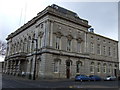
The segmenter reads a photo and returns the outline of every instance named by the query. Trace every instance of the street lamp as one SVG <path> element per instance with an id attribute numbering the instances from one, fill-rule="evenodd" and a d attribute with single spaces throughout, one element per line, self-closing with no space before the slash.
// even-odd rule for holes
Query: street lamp
<path id="1" fill-rule="evenodd" d="M 36 65 L 37 59 L 37 55 L 38 43 L 38 39 L 34 39 L 33 37 L 32 42 L 33 44 L 35 40 L 36 42 L 36 48 L 35 52 L 36 50 L 35 54 L 35 58 L 34 69 L 33 76 L 33 80 L 37 79 L 36 78 Z"/>

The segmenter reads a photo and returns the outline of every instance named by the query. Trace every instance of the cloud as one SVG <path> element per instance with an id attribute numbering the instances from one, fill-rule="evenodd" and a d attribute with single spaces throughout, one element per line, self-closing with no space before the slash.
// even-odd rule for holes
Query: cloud
<path id="1" fill-rule="evenodd" d="M 96 33 L 107 36 L 108 37 L 112 38 L 117 40 L 118 35 L 117 31 L 118 31 L 117 27 L 118 29 L 117 22 L 118 24 L 117 7 L 117 3 L 113 2 L 109 3 L 101 2 L 97 3 L 93 2 L 58 2 L 47 0 L 47 3 L 46 0 L 42 1 L 38 0 L 31 1 L 25 0 L 2 0 L 0 8 L 0 39 L 5 40 L 5 39 L 9 33 L 13 32 L 18 28 L 29 20 L 36 16 L 38 12 L 42 11 L 45 7 L 54 3 L 60 5 L 60 6 L 68 9 L 75 12 L 79 15 L 80 18 L 86 19 L 88 20 L 90 25 L 94 28 Z M 22 12 L 22 18 L 21 15 L 21 10 Z M 115 33 L 115 35 L 112 34 L 110 33 Z"/>

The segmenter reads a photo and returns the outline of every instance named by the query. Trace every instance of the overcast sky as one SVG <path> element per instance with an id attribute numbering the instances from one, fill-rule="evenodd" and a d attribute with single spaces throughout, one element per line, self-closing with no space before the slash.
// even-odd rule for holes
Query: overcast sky
<path id="1" fill-rule="evenodd" d="M 75 2 L 64 2 L 61 0 L 56 0 L 59 2 L 55 2 L 55 0 L 19 0 L 1 0 L 0 7 L 0 40 L 1 40 L 5 41 L 6 37 L 11 33 L 18 29 L 18 28 L 29 20 L 30 20 L 37 15 L 37 13 L 41 11 L 47 7 L 48 5 L 52 5 L 53 3 L 70 10 L 76 12 L 80 18 L 81 18 L 85 19 L 89 21 L 89 25 L 90 25 L 94 28 L 95 32 L 96 33 L 110 38 L 116 40 L 118 40 L 118 5 L 117 0 L 112 0 L 116 2 L 77 2 L 80 0 L 78 0 Z M 97 0 L 92 0 L 95 1 Z M 63 2 L 60 2 L 61 1 Z"/>
<path id="2" fill-rule="evenodd" d="M 113 39 L 118 40 L 118 3 L 116 2 L 49 2 L 51 1 L 45 2 L 41 2 L 41 0 L 7 0 L 3 0 L 0 6 L 0 39 L 5 40 L 6 37 L 12 32 L 13 32 L 29 20 L 36 16 L 38 12 L 42 11 L 43 9 L 49 5 L 53 4 L 53 3 L 70 10 L 76 12 L 79 16 L 81 18 L 88 20 L 90 25 L 94 28 L 96 34 L 97 33 Z"/>

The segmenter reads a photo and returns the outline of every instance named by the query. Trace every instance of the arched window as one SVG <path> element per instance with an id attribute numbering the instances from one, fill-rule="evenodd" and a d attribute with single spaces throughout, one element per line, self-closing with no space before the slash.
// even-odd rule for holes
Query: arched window
<path id="1" fill-rule="evenodd" d="M 97 67 L 97 71 L 99 74 L 101 69 L 99 68 L 101 68 L 101 64 L 99 63 L 98 63 Z"/>
<path id="2" fill-rule="evenodd" d="M 109 73 L 112 73 L 112 64 L 109 64 Z"/>
<path id="3" fill-rule="evenodd" d="M 80 67 L 82 66 L 82 62 L 81 61 L 77 61 L 76 64 L 76 73 L 80 73 Z"/>
<path id="4" fill-rule="evenodd" d="M 90 67 L 90 72 L 93 73 L 94 73 L 94 65 L 95 67 L 94 62 L 91 62 Z"/>
<path id="5" fill-rule="evenodd" d="M 105 62 L 103 65 L 103 71 L 105 74 L 107 70 L 107 66 Z"/>

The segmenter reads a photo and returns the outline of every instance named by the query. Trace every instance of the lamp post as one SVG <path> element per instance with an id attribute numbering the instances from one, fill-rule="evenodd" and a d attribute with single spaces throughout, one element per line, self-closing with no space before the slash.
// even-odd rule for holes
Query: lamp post
<path id="1" fill-rule="evenodd" d="M 33 38 L 32 41 L 33 44 L 35 40 L 36 42 L 36 47 L 35 54 L 35 58 L 34 69 L 33 76 L 33 80 L 37 79 L 36 78 L 36 66 L 37 58 L 37 54 L 38 44 L 38 40 Z"/>

